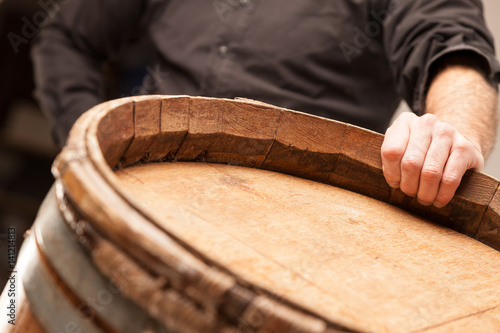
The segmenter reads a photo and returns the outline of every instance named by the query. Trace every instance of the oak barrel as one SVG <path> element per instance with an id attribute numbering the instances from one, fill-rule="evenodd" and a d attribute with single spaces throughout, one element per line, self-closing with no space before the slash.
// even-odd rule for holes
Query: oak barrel
<path id="1" fill-rule="evenodd" d="M 357 127 L 253 101 L 180 96 L 147 96 L 110 101 L 95 107 L 78 120 L 65 147 L 52 168 L 57 180 L 24 246 L 19 266 L 30 312 L 44 332 L 63 332 L 69 325 L 84 332 L 469 332 L 495 332 L 500 330 L 500 196 L 498 180 L 469 170 L 451 203 L 442 209 L 424 206 L 387 185 L 382 174 L 380 156 L 381 135 Z M 57 321 L 49 314 L 58 312 Z"/>

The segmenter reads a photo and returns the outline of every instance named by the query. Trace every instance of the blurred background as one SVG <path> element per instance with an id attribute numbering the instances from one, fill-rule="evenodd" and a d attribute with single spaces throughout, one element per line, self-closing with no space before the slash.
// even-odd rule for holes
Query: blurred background
<path id="1" fill-rule="evenodd" d="M 40 3 L 58 3 L 58 1 L 18 0 L 0 0 L 0 158 L 0 281 L 6 281 L 8 273 L 6 268 L 7 256 L 7 229 L 12 226 L 16 228 L 17 245 L 20 246 L 25 232 L 33 222 L 40 204 L 53 182 L 53 178 L 50 171 L 51 165 L 59 149 L 53 142 L 48 124 L 32 96 L 34 87 L 32 68 L 30 60 L 30 44 L 38 28 L 37 24 L 50 9 L 44 8 Z M 140 91 L 141 83 L 150 59 L 150 47 L 147 41 L 140 47 L 133 47 L 125 58 L 115 60 L 106 71 L 109 77 L 117 77 L 109 82 L 108 98 L 114 98 L 132 95 Z M 500 21 L 497 17 L 500 12 L 500 0 L 484 0 L 485 14 L 487 22 L 495 37 L 496 45 L 500 46 Z M 488 162 L 484 172 L 500 180 L 500 135 L 494 151 Z M 400 110 L 407 108 L 403 103 Z M 35 29 L 30 30 L 29 24 Z"/>

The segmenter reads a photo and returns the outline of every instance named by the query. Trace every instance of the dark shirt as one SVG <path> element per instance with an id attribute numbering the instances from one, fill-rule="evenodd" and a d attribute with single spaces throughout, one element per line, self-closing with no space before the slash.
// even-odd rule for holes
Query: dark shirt
<path id="1" fill-rule="evenodd" d="M 61 7 L 60 12 L 44 27 L 34 48 L 37 87 L 37 95 L 43 108 L 52 120 L 60 143 L 64 142 L 73 123 L 81 113 L 102 101 L 102 63 L 118 54 L 123 46 L 148 34 L 157 52 L 158 64 L 151 66 L 156 72 L 147 79 L 152 92 L 162 94 L 182 94 L 221 97 L 244 97 L 347 122 L 381 132 L 385 130 L 402 97 L 416 113 L 422 113 L 430 69 L 433 63 L 444 55 L 454 52 L 468 52 L 483 66 L 492 83 L 496 86 L 500 67 L 494 57 L 493 42 L 482 16 L 482 6 L 479 0 L 199 0 L 71 0 Z"/>

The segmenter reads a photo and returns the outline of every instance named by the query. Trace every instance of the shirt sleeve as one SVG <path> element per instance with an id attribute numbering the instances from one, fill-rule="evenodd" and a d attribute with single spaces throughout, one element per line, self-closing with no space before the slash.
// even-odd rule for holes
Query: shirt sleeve
<path id="1" fill-rule="evenodd" d="M 425 96 L 428 88 L 431 68 L 439 59 L 452 53 L 465 52 L 483 68 L 492 85 L 496 87 L 500 77 L 500 66 L 495 57 L 494 45 L 492 37 L 486 26 L 483 15 L 483 8 L 480 0 L 389 0 L 384 2 L 386 16 L 384 21 L 383 40 L 387 56 L 390 63 L 399 94 L 407 101 L 409 106 L 418 114 L 422 114 L 425 110 Z"/>
<path id="2" fill-rule="evenodd" d="M 112 0 L 89 1 L 83 0 L 71 0 L 60 6 L 58 11 L 43 27 L 32 48 L 32 55 L 35 71 L 36 90 L 35 94 L 44 112 L 53 126 L 55 139 L 59 145 L 63 146 L 73 124 L 82 113 L 103 100 L 103 78 L 102 71 L 104 62 L 113 57 L 124 43 L 134 38 L 140 24 L 141 15 L 144 5 L 142 0 L 132 0 L 128 1 Z"/>

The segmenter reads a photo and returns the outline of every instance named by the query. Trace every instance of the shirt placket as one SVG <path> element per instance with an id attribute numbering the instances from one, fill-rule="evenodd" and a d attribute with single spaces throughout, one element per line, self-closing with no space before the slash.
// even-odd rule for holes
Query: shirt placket
<path id="1" fill-rule="evenodd" d="M 258 0 L 216 0 L 213 7 L 218 10 L 218 14 L 222 28 L 216 44 L 213 48 L 215 55 L 215 60 L 212 67 L 212 73 L 207 77 L 208 81 L 205 86 L 206 92 L 210 96 L 230 97 L 232 94 L 232 84 L 236 66 L 243 66 L 239 57 L 238 51 L 242 44 L 246 33 L 250 27 L 253 14 L 258 4 Z"/>

